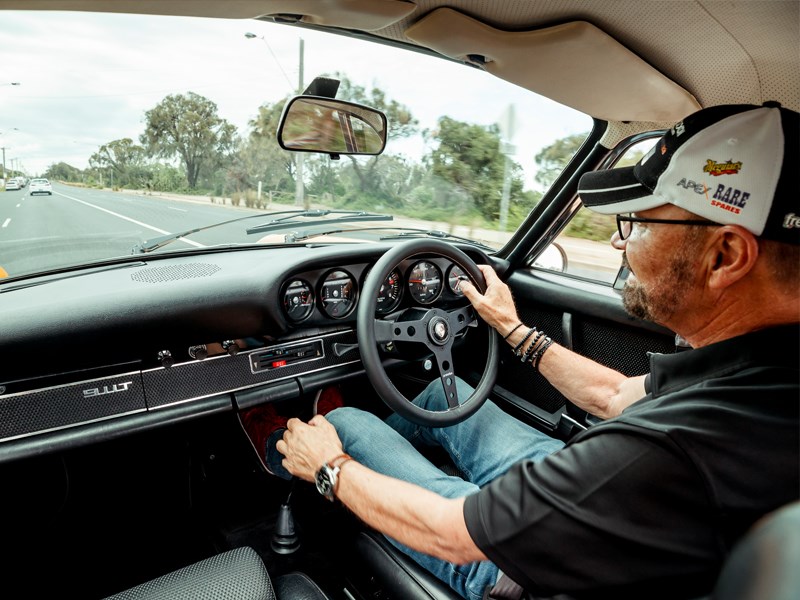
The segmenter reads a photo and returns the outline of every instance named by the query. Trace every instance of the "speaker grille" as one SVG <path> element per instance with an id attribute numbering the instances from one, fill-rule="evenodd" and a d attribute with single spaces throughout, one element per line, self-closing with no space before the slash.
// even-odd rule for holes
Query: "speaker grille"
<path id="1" fill-rule="evenodd" d="M 148 283 L 158 283 L 186 279 L 191 279 L 205 277 L 210 277 L 222 269 L 217 264 L 201 263 L 189 263 L 189 264 L 152 267 L 139 270 L 131 275 L 133 281 Z"/>

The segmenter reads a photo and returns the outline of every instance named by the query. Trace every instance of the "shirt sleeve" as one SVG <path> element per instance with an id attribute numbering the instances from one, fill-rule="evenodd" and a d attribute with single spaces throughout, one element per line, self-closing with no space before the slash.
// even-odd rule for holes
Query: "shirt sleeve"
<path id="1" fill-rule="evenodd" d="M 709 524 L 708 501 L 698 475 L 674 449 L 646 437 L 614 430 L 584 437 L 538 463 L 524 461 L 465 501 L 464 512 L 467 528 L 474 542 L 500 569 L 526 589 L 543 594 L 567 593 L 577 595 L 588 589 L 624 595 L 646 580 L 649 586 L 660 585 L 665 592 L 679 583 L 685 592 L 686 579 L 707 577 L 710 562 L 720 560 Z"/>

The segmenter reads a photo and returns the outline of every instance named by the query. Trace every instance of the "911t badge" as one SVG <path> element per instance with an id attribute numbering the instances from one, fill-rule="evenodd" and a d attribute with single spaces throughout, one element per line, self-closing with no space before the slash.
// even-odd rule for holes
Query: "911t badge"
<path id="1" fill-rule="evenodd" d="M 83 394 L 84 398 L 95 397 L 110 394 L 126 391 L 133 382 L 128 380 L 127 382 L 110 385 L 106 385 L 101 388 L 92 388 L 83 390 Z"/>

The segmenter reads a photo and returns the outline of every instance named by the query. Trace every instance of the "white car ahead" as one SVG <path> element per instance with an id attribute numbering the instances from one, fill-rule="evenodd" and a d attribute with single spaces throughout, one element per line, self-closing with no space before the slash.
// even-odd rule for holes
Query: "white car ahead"
<path id="1" fill-rule="evenodd" d="M 48 179 L 41 178 L 31 179 L 29 193 L 32 197 L 35 194 L 45 194 L 52 195 L 52 188 L 51 184 Z"/>

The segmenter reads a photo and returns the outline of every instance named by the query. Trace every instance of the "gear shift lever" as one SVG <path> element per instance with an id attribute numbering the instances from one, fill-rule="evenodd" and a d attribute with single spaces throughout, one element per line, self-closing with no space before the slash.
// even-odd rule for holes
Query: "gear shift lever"
<path id="1" fill-rule="evenodd" d="M 300 541 L 295 524 L 290 502 L 296 479 L 293 477 L 290 491 L 285 502 L 281 505 L 276 522 L 274 532 L 271 541 L 271 548 L 277 554 L 285 555 L 292 554 L 300 548 Z"/>

